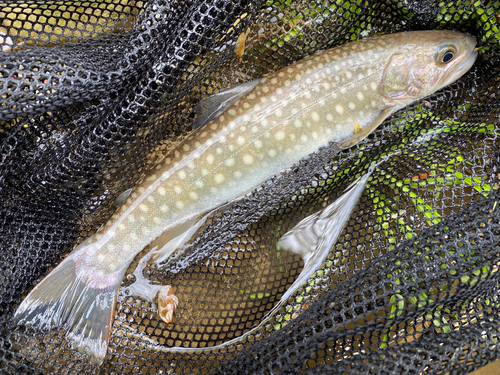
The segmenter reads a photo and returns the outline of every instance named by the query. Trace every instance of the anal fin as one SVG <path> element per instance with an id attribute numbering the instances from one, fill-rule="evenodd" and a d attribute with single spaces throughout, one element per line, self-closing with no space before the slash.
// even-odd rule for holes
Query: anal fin
<path id="1" fill-rule="evenodd" d="M 135 280 L 132 284 L 122 289 L 128 295 L 133 295 L 138 296 L 152 302 L 158 292 L 162 292 L 171 286 L 160 285 L 151 283 L 148 279 L 143 276 L 143 271 L 147 264 L 151 262 L 159 265 L 165 261 L 174 251 L 183 247 L 192 237 L 196 232 L 205 222 L 208 217 L 213 211 L 200 215 L 195 218 L 188 220 L 164 233 L 156 239 L 150 244 L 151 250 L 143 257 L 139 260 L 138 265 L 133 273 Z"/>

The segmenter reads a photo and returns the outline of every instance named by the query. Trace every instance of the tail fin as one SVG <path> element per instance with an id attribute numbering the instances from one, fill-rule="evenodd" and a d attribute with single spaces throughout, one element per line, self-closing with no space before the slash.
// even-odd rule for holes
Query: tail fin
<path id="1" fill-rule="evenodd" d="M 81 270 L 77 270 L 74 258 L 78 254 L 74 252 L 35 287 L 19 306 L 14 317 L 16 323 L 40 329 L 62 328 L 67 331 L 66 337 L 72 342 L 73 348 L 88 355 L 92 363 L 101 364 L 106 354 L 110 336 L 117 296 L 117 291 L 123 275 L 114 274 L 101 285 L 90 283 L 86 273 Z"/>
<path id="2" fill-rule="evenodd" d="M 304 266 L 299 276 L 292 285 L 280 299 L 285 300 L 302 285 L 308 280 L 311 275 L 319 269 L 337 240 L 364 190 L 372 170 L 371 170 L 361 177 L 348 187 L 342 196 L 337 199 L 331 204 L 318 212 L 307 217 L 286 233 L 280 238 L 277 245 L 280 249 L 292 251 L 302 256 L 304 260 Z"/>

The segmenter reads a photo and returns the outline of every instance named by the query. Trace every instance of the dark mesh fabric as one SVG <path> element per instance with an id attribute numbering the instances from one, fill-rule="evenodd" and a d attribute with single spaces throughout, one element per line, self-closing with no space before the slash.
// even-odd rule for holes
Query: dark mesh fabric
<path id="1" fill-rule="evenodd" d="M 0 4 L 0 372 L 7 374 L 56 374 L 361 373 L 464 374 L 498 358 L 500 232 L 498 199 L 500 105 L 497 90 L 500 81 L 499 48 L 500 1 L 343 0 L 287 1 L 146 1 L 112 0 L 88 2 L 19 0 Z M 172 324 L 159 319 L 155 305 L 120 291 L 108 354 L 102 366 L 91 365 L 86 357 L 71 349 L 63 330 L 38 331 L 12 325 L 12 315 L 23 298 L 74 246 L 95 231 L 113 212 L 117 195 L 136 184 L 156 162 L 192 131 L 195 103 L 221 89 L 257 78 L 320 50 L 363 37 L 416 29 L 451 29 L 471 33 L 481 42 L 480 56 L 471 71 L 455 84 L 394 114 L 361 144 L 341 152 L 334 147 L 326 147 L 235 203 L 224 206 L 210 218 L 183 251 L 179 251 L 159 267 L 145 267 L 144 277 L 174 286 L 181 301 Z M 300 256 L 276 250 L 276 241 L 303 218 L 339 197 L 347 186 L 378 162 L 363 194 L 340 237 L 320 269 L 284 303 L 273 309 L 304 267 Z M 248 30 L 243 56 L 235 52 L 236 40 Z M 122 285 L 130 284 L 141 253 L 132 264 Z"/>

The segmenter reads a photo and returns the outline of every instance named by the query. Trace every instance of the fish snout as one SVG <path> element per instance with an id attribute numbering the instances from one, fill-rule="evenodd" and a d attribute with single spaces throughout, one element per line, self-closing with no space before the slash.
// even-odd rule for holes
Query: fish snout
<path id="1" fill-rule="evenodd" d="M 460 63 L 457 68 L 457 73 L 462 74 L 466 72 L 471 68 L 478 56 L 478 52 L 476 48 L 475 49 L 476 43 L 476 39 L 470 36 L 466 36 L 465 39 L 466 39 L 464 43 L 467 43 L 467 47 L 469 47 L 465 50 L 470 52 L 464 56 L 466 56 Z"/>
<path id="2" fill-rule="evenodd" d="M 463 43 L 465 50 L 469 50 L 473 51 L 476 46 L 477 42 L 476 38 L 470 35 L 465 34 L 464 36 Z"/>

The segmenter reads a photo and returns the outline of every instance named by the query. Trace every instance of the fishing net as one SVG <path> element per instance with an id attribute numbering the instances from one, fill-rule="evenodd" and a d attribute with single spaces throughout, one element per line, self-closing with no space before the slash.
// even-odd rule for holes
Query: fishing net
<path id="1" fill-rule="evenodd" d="M 499 83 L 500 1 L 322 0 L 247 1 L 243 0 L 169 1 L 156 0 L 40 1 L 16 0 L 0 3 L 0 156 L 0 368 L 3 373 L 105 374 L 312 373 L 466 373 L 499 358 L 499 283 L 500 241 L 498 189 L 500 105 L 497 90 Z M 13 313 L 25 296 L 74 246 L 93 233 L 113 213 L 115 198 L 142 179 L 148 170 L 193 130 L 195 103 L 219 90 L 255 79 L 321 50 L 364 37 L 417 29 L 454 29 L 472 34 L 481 44 L 480 56 L 470 72 L 453 85 L 394 114 L 362 143 L 344 152 L 328 146 L 258 188 L 254 192 L 214 213 L 188 244 L 159 267 L 145 267 L 143 275 L 151 281 L 174 286 L 180 301 L 173 323 L 166 324 L 157 316 L 157 305 L 120 291 L 107 358 L 101 366 L 92 365 L 86 356 L 72 350 L 63 330 L 39 331 L 12 324 Z M 304 267 L 300 256 L 277 248 L 277 240 L 302 219 L 337 199 L 353 181 L 375 165 L 366 187 L 345 228 L 321 267 L 289 299 L 279 302 Z M 132 263 L 122 285 L 134 282 L 133 272 L 142 254 Z"/>

